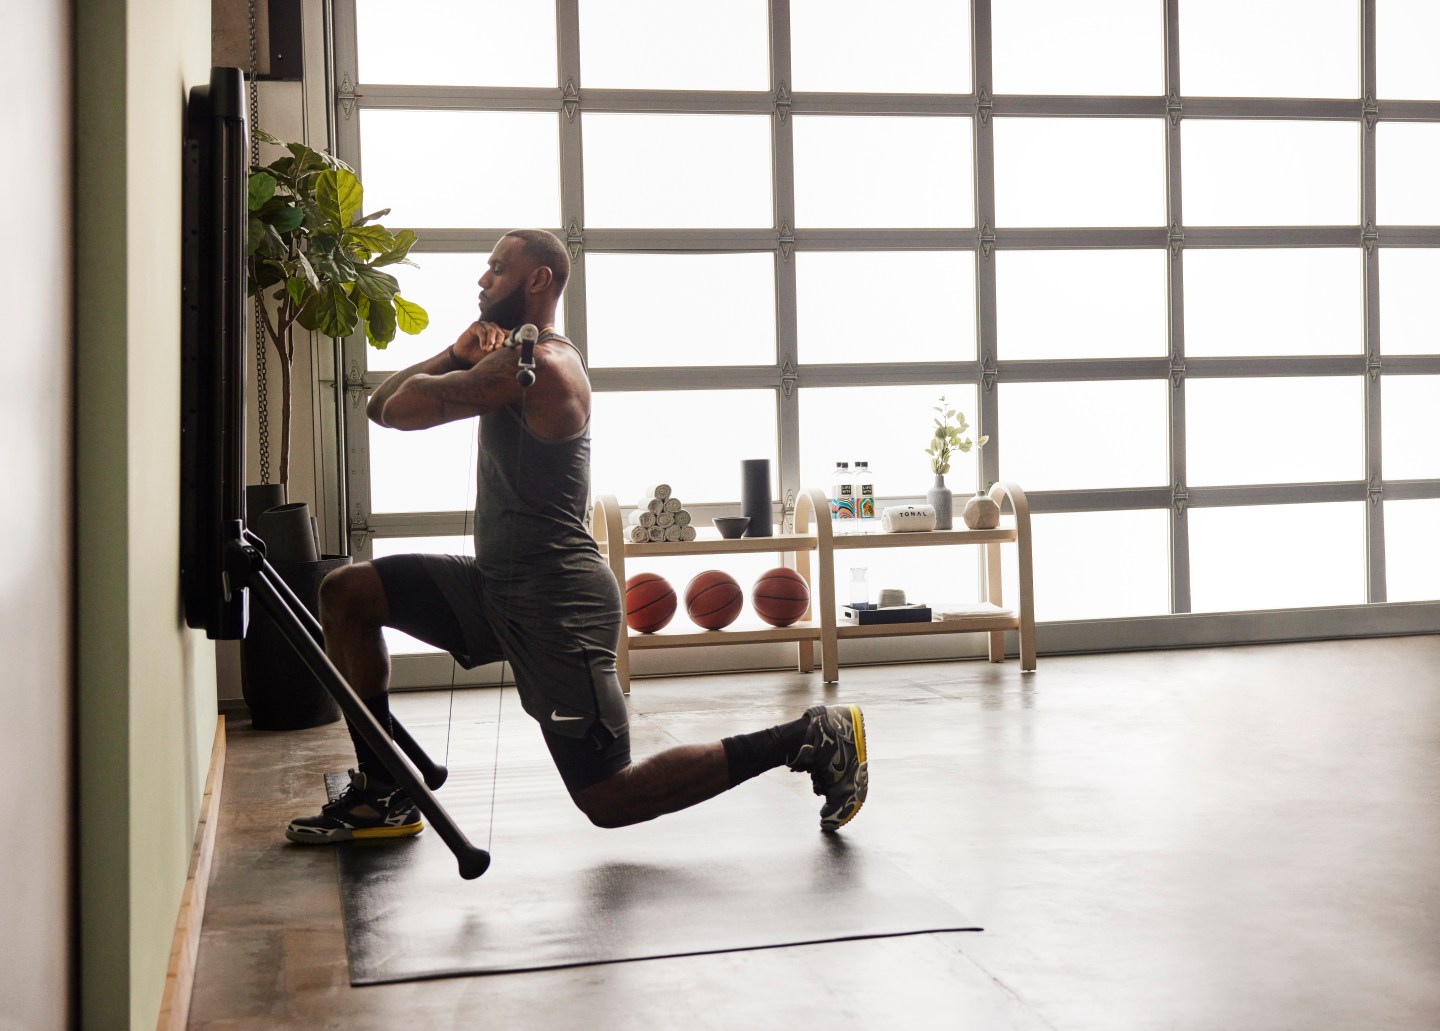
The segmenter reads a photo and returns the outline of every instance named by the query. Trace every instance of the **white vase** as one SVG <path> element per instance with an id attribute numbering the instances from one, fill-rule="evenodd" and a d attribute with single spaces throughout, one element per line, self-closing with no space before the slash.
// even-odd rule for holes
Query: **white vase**
<path id="1" fill-rule="evenodd" d="M 1000 507 L 986 492 L 980 492 L 967 500 L 962 512 L 962 518 L 967 527 L 978 530 L 998 528 L 1000 517 Z"/>
<path id="2" fill-rule="evenodd" d="M 947 530 L 953 528 L 953 493 L 945 486 L 943 474 L 936 474 L 934 483 L 926 493 L 926 502 L 935 508 L 936 518 L 935 530 Z"/>

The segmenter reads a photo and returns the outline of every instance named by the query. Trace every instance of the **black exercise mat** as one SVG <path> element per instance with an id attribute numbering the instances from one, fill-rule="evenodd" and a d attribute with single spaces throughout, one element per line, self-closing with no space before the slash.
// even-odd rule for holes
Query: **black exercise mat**
<path id="1" fill-rule="evenodd" d="M 497 794 L 491 868 L 477 881 L 461 880 L 453 857 L 433 830 L 399 841 L 343 846 L 337 850 L 352 985 L 553 968 L 923 933 L 979 930 L 852 833 L 866 815 L 835 836 L 818 829 L 819 798 L 798 792 L 810 786 L 797 775 L 780 770 L 684 812 L 621 830 L 596 829 L 574 808 L 549 761 L 502 761 L 497 782 L 489 769 L 455 770 L 438 796 L 474 843 L 486 846 L 492 788 Z M 348 783 L 343 773 L 325 777 L 332 796 Z"/>

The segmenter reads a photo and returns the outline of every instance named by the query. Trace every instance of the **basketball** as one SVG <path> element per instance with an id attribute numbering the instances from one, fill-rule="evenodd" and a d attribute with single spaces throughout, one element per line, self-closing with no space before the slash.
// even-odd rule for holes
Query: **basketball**
<path id="1" fill-rule="evenodd" d="M 737 618 L 743 605 L 743 593 L 738 583 L 724 571 L 710 570 L 698 574 L 688 583 L 685 594 L 686 609 L 692 621 L 704 629 L 718 630 L 727 626 Z"/>
<path id="2" fill-rule="evenodd" d="M 805 580 L 799 573 L 789 567 L 775 567 L 763 573 L 753 586 L 751 596 L 753 606 L 758 616 L 768 624 L 778 627 L 788 626 L 799 620 L 804 614 L 809 605 L 810 593 Z"/>
<path id="3" fill-rule="evenodd" d="M 629 577 L 626 582 L 626 623 L 632 629 L 641 633 L 652 633 L 661 629 L 669 623 L 677 608 L 676 594 L 667 580 L 657 574 L 645 572 Z"/>

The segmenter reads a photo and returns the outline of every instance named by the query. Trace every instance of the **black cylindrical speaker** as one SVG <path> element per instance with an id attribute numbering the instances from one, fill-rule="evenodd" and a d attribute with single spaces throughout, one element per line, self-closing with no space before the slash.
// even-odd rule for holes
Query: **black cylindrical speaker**
<path id="1" fill-rule="evenodd" d="M 771 464 L 769 459 L 742 460 L 742 492 L 741 515 L 749 517 L 749 522 L 745 533 L 745 537 L 768 537 L 773 535 L 773 512 L 771 486 Z"/>

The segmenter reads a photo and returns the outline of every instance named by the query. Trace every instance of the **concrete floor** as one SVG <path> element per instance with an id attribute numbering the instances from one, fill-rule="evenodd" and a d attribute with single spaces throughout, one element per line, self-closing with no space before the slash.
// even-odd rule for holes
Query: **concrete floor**
<path id="1" fill-rule="evenodd" d="M 843 698 L 866 707 L 873 789 L 864 811 L 843 832 L 851 848 L 876 849 L 986 932 L 875 940 L 542 972 L 350 988 L 332 852 L 286 845 L 283 823 L 317 807 L 321 776 L 350 762 L 343 726 L 268 735 L 232 718 L 220 824 L 189 1027 L 197 1029 L 305 1028 L 702 1029 L 1156 1029 L 1440 1029 L 1440 636 L 1095 656 L 1042 657 L 1037 674 L 1022 675 L 1013 660 L 843 669 L 841 690 L 826 689 L 815 675 L 765 674 L 637 680 L 632 697 L 636 754 L 769 724 L 797 714 L 811 701 Z M 490 690 L 457 693 L 450 763 L 491 761 L 496 697 Z M 443 752 L 450 697 L 443 692 L 399 696 L 395 709 L 432 752 Z M 799 776 L 795 782 L 796 834 L 815 834 L 817 803 Z M 527 719 L 507 693 L 503 721 Z M 486 827 L 465 828 L 480 843 Z"/>

